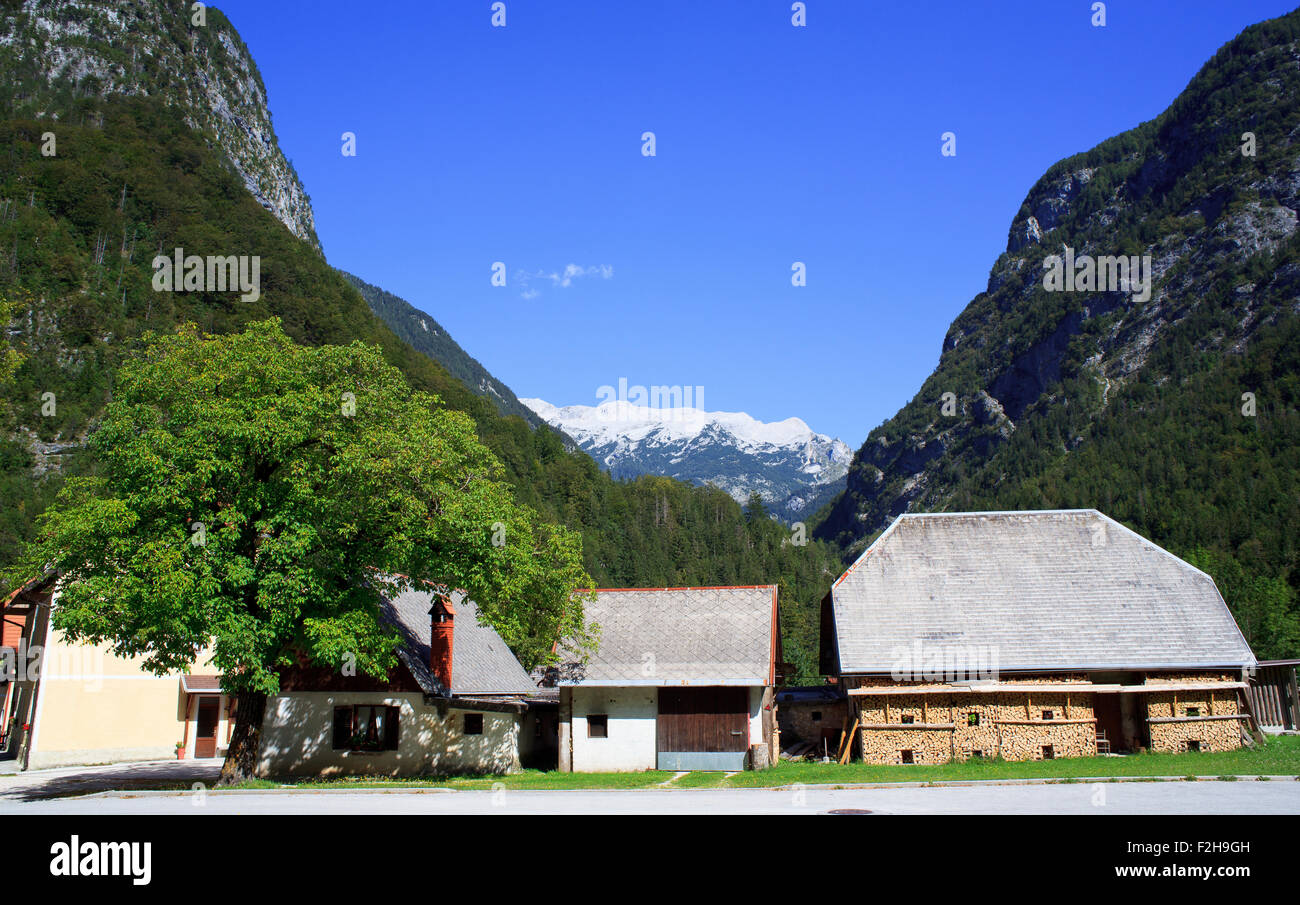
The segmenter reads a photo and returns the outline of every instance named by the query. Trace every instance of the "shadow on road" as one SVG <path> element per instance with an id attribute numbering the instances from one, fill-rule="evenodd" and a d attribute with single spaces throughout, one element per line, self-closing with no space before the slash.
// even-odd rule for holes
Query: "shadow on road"
<path id="1" fill-rule="evenodd" d="M 126 791 L 150 789 L 186 789 L 199 782 L 211 788 L 219 777 L 222 758 L 196 760 L 146 762 L 23 773 L 10 777 L 0 777 L 0 800 L 19 801 L 35 801 L 108 791 Z"/>

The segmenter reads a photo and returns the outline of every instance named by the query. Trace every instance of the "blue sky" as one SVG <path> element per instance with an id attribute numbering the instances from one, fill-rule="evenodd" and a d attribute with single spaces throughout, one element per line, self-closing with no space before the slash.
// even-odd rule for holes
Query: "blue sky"
<path id="1" fill-rule="evenodd" d="M 1290 11 L 1287 1 L 1109 2 L 1106 28 L 1091 26 L 1091 0 L 992 0 L 976 3 L 807 0 L 807 27 L 792 27 L 789 0 L 507 0 L 507 27 L 492 28 L 489 0 L 372 3 L 219 1 L 251 49 L 267 84 L 277 135 L 312 196 L 318 231 L 330 262 L 404 297 L 439 320 L 460 344 L 521 396 L 538 396 L 557 404 L 595 404 L 601 385 L 702 385 L 704 407 L 774 420 L 794 416 L 855 446 L 912 396 L 936 364 L 947 325 L 985 285 L 1014 215 L 1031 185 L 1052 163 L 1159 114 L 1217 49 L 1248 25 Z M 941 134 L 957 135 L 957 156 L 942 157 Z M 345 130 L 357 135 L 357 157 L 340 153 Z M 641 156 L 644 131 L 656 133 L 657 156 Z M 491 266 L 506 264 L 507 287 L 491 286 Z M 791 286 L 791 265 L 807 266 L 807 286 Z"/>

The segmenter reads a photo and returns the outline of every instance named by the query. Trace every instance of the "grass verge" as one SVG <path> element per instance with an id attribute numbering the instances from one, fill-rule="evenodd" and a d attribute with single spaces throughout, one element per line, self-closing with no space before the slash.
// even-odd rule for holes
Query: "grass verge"
<path id="1" fill-rule="evenodd" d="M 938 765 L 894 765 L 795 763 L 784 762 L 766 771 L 749 771 L 726 776 L 722 773 L 691 772 L 668 784 L 666 788 L 756 788 L 804 784 L 850 784 L 908 782 L 955 782 L 1032 779 L 1068 781 L 1085 777 L 1135 778 L 1161 776 L 1216 776 L 1224 779 L 1261 774 L 1300 777 L 1300 736 L 1270 738 L 1264 748 L 1188 754 L 1145 753 L 1121 757 L 1089 757 L 1020 762 L 985 759 Z M 394 778 L 378 777 L 347 777 L 282 781 L 255 780 L 233 787 L 248 789 L 290 788 L 303 789 L 408 789 L 431 788 L 478 790 L 501 788 L 526 790 L 603 789 L 640 789 L 660 786 L 675 775 L 665 770 L 630 773 L 560 773 L 556 771 L 526 770 L 507 775 Z"/>

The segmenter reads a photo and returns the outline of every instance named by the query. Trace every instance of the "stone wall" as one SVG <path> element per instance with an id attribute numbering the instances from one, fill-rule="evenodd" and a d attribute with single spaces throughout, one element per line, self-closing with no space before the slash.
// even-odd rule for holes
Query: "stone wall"
<path id="1" fill-rule="evenodd" d="M 782 746 L 788 747 L 798 740 L 817 744 L 821 740 L 823 729 L 839 731 L 844 728 L 844 720 L 849 713 L 848 703 L 842 699 L 837 701 L 803 702 L 782 701 L 778 706 L 777 717 L 780 729 Z"/>

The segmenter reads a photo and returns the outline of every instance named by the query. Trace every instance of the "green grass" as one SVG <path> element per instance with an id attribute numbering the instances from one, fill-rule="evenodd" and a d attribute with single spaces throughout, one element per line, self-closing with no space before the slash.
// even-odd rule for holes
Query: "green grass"
<path id="1" fill-rule="evenodd" d="M 420 789 L 492 790 L 499 787 L 524 790 L 568 789 L 636 789 L 654 787 L 674 777 L 671 771 L 649 771 L 629 773 L 563 773 L 530 769 L 507 775 L 475 775 L 400 777 L 357 776 L 322 779 L 288 779 L 280 782 L 256 779 L 228 787 L 234 789 L 266 789 L 285 788 L 319 790 L 326 789 Z"/>
<path id="2" fill-rule="evenodd" d="M 1300 777 L 1300 736 L 1270 738 L 1265 748 L 1191 754 L 1140 754 L 1121 757 L 1064 758 L 1047 761 L 1014 762 L 986 759 L 939 765 L 896 765 L 784 763 L 765 771 L 738 773 L 729 777 L 719 772 L 690 772 L 674 780 L 671 771 L 649 771 L 633 773 L 566 773 L 532 770 L 506 775 L 394 778 L 380 777 L 349 777 L 284 781 L 253 780 L 234 787 L 238 789 L 421 789 L 491 790 L 497 788 L 528 790 L 565 789 L 641 789 L 662 786 L 674 789 L 724 788 L 755 788 L 807 784 L 850 785 L 868 783 L 918 782 L 959 782 L 989 780 L 1042 779 L 1071 783 L 1082 778 L 1103 777 L 1125 778 L 1214 776 L 1229 781 L 1241 775 L 1279 775 Z"/>
<path id="3" fill-rule="evenodd" d="M 1067 780 L 1088 777 L 1202 776 L 1271 775 L 1300 776 L 1300 736 L 1272 737 L 1262 749 L 1239 749 L 1235 751 L 1180 754 L 1147 753 L 1118 757 L 1087 757 L 1019 762 L 985 759 L 938 765 L 898 765 L 783 763 L 766 771 L 737 774 L 721 785 L 725 787 L 757 787 L 803 783 L 959 782 L 964 781 L 1028 779 L 1054 779 Z"/>

